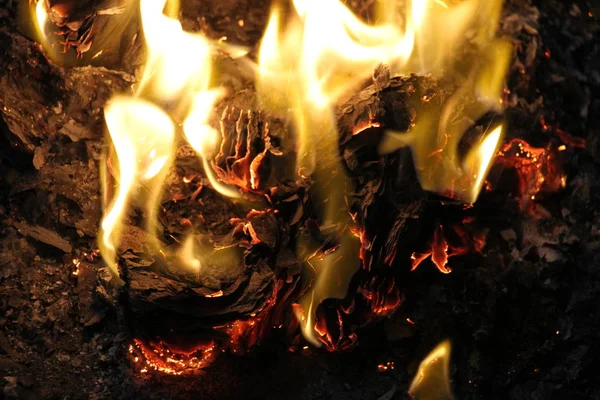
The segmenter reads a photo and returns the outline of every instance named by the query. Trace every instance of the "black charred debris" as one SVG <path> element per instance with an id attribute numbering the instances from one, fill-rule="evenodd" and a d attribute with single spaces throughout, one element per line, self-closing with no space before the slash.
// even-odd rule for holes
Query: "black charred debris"
<path id="1" fill-rule="evenodd" d="M 191 285 L 144 248 L 144 234 L 137 225 L 140 212 L 131 214 L 120 254 L 127 286 L 118 293 L 105 283 L 111 278 L 95 250 L 97 229 L 101 215 L 99 163 L 105 145 L 102 109 L 110 94 L 129 90 L 138 64 L 134 56 L 121 68 L 82 67 L 62 68 L 48 61 L 40 48 L 15 28 L 17 1 L 0 7 L 0 141 L 0 232 L 0 377 L 5 398 L 195 398 L 402 399 L 421 359 L 444 338 L 452 339 L 451 384 L 458 399 L 600 399 L 597 375 L 600 329 L 600 215 L 599 121 L 600 105 L 600 9 L 587 2 L 509 0 L 505 5 L 500 31 L 513 39 L 515 55 L 507 84 L 506 141 L 518 137 L 537 147 L 561 142 L 557 130 L 587 141 L 583 149 L 566 146 L 563 168 L 567 176 L 565 189 L 536 197 L 536 214 L 521 209 L 510 185 L 484 193 L 469 211 L 423 192 L 416 183 L 406 152 L 380 158 L 372 146 L 382 132 L 374 128 L 360 138 L 351 136 L 355 126 L 375 122 L 398 129 L 407 128 L 411 95 L 419 97 L 439 87 L 433 79 L 417 77 L 387 79 L 381 70 L 375 85 L 366 88 L 339 107 L 340 152 L 355 192 L 350 208 L 371 244 L 365 254 L 371 268 L 360 271 L 351 282 L 351 296 L 342 301 L 326 301 L 320 311 L 326 316 L 352 306 L 342 325 L 328 324 L 332 338 L 326 347 L 344 347 L 355 333 L 360 344 L 339 353 L 308 349 L 286 332 L 266 326 L 262 344 L 251 347 L 243 357 L 225 353 L 199 376 L 176 377 L 153 373 L 141 374 L 126 353 L 134 335 L 165 335 L 164 328 L 202 332 L 270 309 L 269 321 L 291 326 L 288 314 L 266 306 L 267 300 L 298 296 L 307 286 L 293 245 L 297 235 L 311 235 L 324 246 L 328 239 L 319 233 L 309 181 L 281 181 L 288 124 L 257 111 L 251 85 L 236 62 L 224 58 L 220 78 L 233 94 L 216 111 L 231 151 L 213 161 L 226 178 L 247 184 L 249 163 L 235 163 L 234 148 L 249 160 L 265 151 L 265 125 L 272 149 L 263 162 L 261 192 L 270 194 L 271 212 L 252 212 L 213 192 L 189 147 L 180 146 L 160 218 L 168 246 L 185 237 L 190 225 L 225 246 L 235 246 L 242 255 L 238 268 L 213 268 L 224 276 Z M 269 2 L 258 0 L 208 2 L 191 0 L 182 2 L 183 27 L 252 47 L 260 37 L 268 16 Z M 483 250 L 450 259 L 452 274 L 440 274 L 429 260 L 409 274 L 411 252 L 429 240 L 436 225 L 450 226 L 469 217 L 488 238 Z M 91 10 L 60 0 L 60 17 L 73 46 L 85 51 L 91 37 L 110 23 L 105 9 L 119 6 L 119 1 L 92 1 Z M 366 291 L 390 293 L 385 301 L 402 301 L 402 305 L 390 316 L 377 317 L 364 299 Z M 366 18 L 372 1 L 356 1 L 349 4 Z M 118 52 L 137 51 L 141 47 L 135 34 Z"/>

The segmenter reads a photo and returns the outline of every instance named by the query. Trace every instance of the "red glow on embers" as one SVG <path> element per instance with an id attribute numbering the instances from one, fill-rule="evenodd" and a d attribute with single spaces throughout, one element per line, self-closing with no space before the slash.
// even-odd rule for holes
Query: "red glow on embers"
<path id="1" fill-rule="evenodd" d="M 449 247 L 444 235 L 443 227 L 440 225 L 438 225 L 434 233 L 432 245 L 432 249 L 431 258 L 434 264 L 435 264 L 439 271 L 446 274 L 451 272 L 451 269 L 447 267 L 448 257 L 448 249 Z"/>
<path id="2" fill-rule="evenodd" d="M 473 218 L 466 217 L 459 223 L 450 224 L 446 225 L 447 233 L 444 230 L 444 225 L 437 224 L 430 242 L 426 247 L 429 250 L 422 252 L 413 252 L 411 256 L 411 271 L 415 271 L 420 264 L 424 261 L 429 258 L 441 273 L 447 274 L 452 271 L 448 264 L 449 258 L 475 252 L 481 252 L 486 242 L 486 237 L 485 232 L 467 227 L 473 222 Z M 452 240 L 449 239 L 451 234 Z"/>
<path id="3" fill-rule="evenodd" d="M 358 340 L 358 336 L 353 332 L 346 335 L 342 311 L 339 309 L 336 310 L 336 320 L 328 319 L 324 311 L 323 313 L 321 306 L 317 310 L 316 317 L 315 330 L 318 334 L 318 338 L 324 345 L 327 350 L 331 352 L 342 350 L 346 350 L 354 346 Z"/>
<path id="4" fill-rule="evenodd" d="M 374 276 L 373 278 L 364 283 L 358 290 L 368 302 L 372 312 L 377 316 L 385 317 L 390 315 L 399 307 L 402 302 L 402 298 L 399 290 L 393 279 L 381 280 Z"/>
<path id="5" fill-rule="evenodd" d="M 518 189 L 519 201 L 522 209 L 530 209 L 532 200 L 535 200 L 539 192 L 554 192 L 565 186 L 565 178 L 558 157 L 558 152 L 564 150 L 564 146 L 553 147 L 552 145 L 542 148 L 537 148 L 520 139 L 514 139 L 507 143 L 500 149 L 496 158 L 496 163 L 508 168 L 514 169 L 518 178 Z"/>
<path id="6" fill-rule="evenodd" d="M 138 367 L 141 373 L 147 373 L 151 371 L 156 371 L 167 374 L 172 375 L 192 374 L 197 373 L 212 363 L 216 358 L 218 351 L 214 342 L 198 345 L 191 349 L 186 350 L 176 349 L 161 341 L 153 342 L 134 339 L 133 343 L 129 345 L 128 351 L 133 362 Z"/>

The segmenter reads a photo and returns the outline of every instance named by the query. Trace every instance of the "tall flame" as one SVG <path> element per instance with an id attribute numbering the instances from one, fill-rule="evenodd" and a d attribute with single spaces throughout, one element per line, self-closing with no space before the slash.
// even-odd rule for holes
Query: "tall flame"
<path id="1" fill-rule="evenodd" d="M 237 198 L 238 192 L 218 182 L 208 161 L 217 146 L 217 134 L 208 124 L 208 118 L 217 98 L 222 95 L 222 91 L 210 88 L 213 46 L 202 34 L 185 32 L 179 21 L 169 16 L 177 14 L 178 2 L 163 0 L 140 0 L 140 13 L 146 42 L 148 57 L 140 84 L 133 97 L 117 96 L 111 100 L 105 110 L 105 118 L 118 162 L 118 169 L 113 165 L 111 156 L 111 172 L 116 175 L 118 188 L 101 224 L 100 246 L 104 258 L 117 277 L 118 271 L 115 261 L 121 227 L 131 195 L 138 192 L 139 185 L 151 180 L 147 193 L 147 228 L 150 238 L 156 240 L 155 221 L 163 184 L 175 150 L 177 125 L 183 125 L 186 137 L 201 159 L 212 186 L 224 195 Z M 193 241 L 188 239 L 180 254 L 193 255 Z M 199 270 L 199 261 L 192 257 L 186 265 Z"/>
<path id="2" fill-rule="evenodd" d="M 385 153 L 409 145 L 412 150 L 418 175 L 424 189 L 446 194 L 451 191 L 456 196 L 468 202 L 476 200 L 501 137 L 501 126 L 494 129 L 462 159 L 458 156 L 458 145 L 471 120 L 475 121 L 489 110 L 498 109 L 501 90 L 511 51 L 508 43 L 494 38 L 501 9 L 501 0 L 468 0 L 448 3 L 432 0 L 410 0 L 404 12 L 398 12 L 398 1 L 382 0 L 377 8 L 377 25 L 365 24 L 339 0 L 293 0 L 293 12 L 286 14 L 280 2 L 274 5 L 261 45 L 258 62 L 257 91 L 263 107 L 283 116 L 291 109 L 297 136 L 297 169 L 302 176 L 310 176 L 315 182 L 316 198 L 325 205 L 322 211 L 324 224 L 338 226 L 339 237 L 350 222 L 340 212 L 340 207 L 345 210 L 344 193 L 352 193 L 338 155 L 338 136 L 333 115 L 334 104 L 370 77 L 377 64 L 388 63 L 394 74 L 413 72 L 436 73 L 447 71 L 468 78 L 443 109 L 428 114 L 425 110 L 408 133 L 389 133 L 381 148 Z M 331 297 L 343 297 L 351 277 L 358 267 L 358 246 L 352 246 L 346 239 L 340 250 L 324 257 L 318 268 L 311 262 L 317 274 L 312 289 L 300 302 L 303 311 L 299 314 L 304 334 L 309 341 L 318 345 L 318 334 L 314 328 L 316 308 L 321 300 Z M 456 60 L 456 54 L 466 42 L 467 31 L 479 50 L 472 61 Z M 344 278 L 334 280 L 330 278 L 336 268 Z M 327 183 L 329 189 L 318 189 Z M 331 171 L 337 172 L 332 182 Z"/>
<path id="3" fill-rule="evenodd" d="M 122 221 L 135 186 L 140 183 L 150 182 L 149 191 L 148 209 L 151 213 L 149 221 L 151 225 L 162 186 L 162 179 L 153 179 L 167 169 L 173 152 L 175 129 L 173 122 L 167 114 L 155 105 L 139 98 L 118 96 L 111 100 L 105 109 L 105 119 L 115 151 L 118 163 L 118 186 L 117 193 L 102 221 L 101 226 L 100 244 L 103 256 L 115 274 L 119 275 L 115 264 L 116 252 L 116 244 L 119 239 Z"/>
<path id="4" fill-rule="evenodd" d="M 450 352 L 451 348 L 450 342 L 446 340 L 437 345 L 420 364 L 417 372 L 409 388 L 409 393 L 414 400 L 452 400 L 454 397 L 450 386 L 449 371 Z"/>
<path id="5" fill-rule="evenodd" d="M 422 22 L 418 9 L 411 13 L 405 29 L 401 29 L 397 17 L 374 27 L 364 23 L 338 0 L 294 0 L 295 13 L 284 27 L 282 7 L 277 4 L 273 9 L 260 49 L 257 88 L 263 106 L 275 113 L 285 113 L 291 108 L 297 136 L 297 169 L 302 176 L 311 177 L 315 182 L 312 193 L 317 204 L 322 204 L 322 225 L 336 227 L 341 246 L 334 252 L 309 262 L 316 272 L 315 280 L 309 293 L 299 301 L 303 311 L 298 314 L 305 337 L 315 345 L 320 345 L 315 327 L 316 309 L 325 298 L 344 298 L 352 276 L 360 266 L 360 241 L 347 229 L 351 225 L 346 198 L 353 192 L 339 157 L 338 135 L 333 110 L 334 103 L 370 76 L 379 63 L 407 63 L 412 51 L 415 30 Z"/>

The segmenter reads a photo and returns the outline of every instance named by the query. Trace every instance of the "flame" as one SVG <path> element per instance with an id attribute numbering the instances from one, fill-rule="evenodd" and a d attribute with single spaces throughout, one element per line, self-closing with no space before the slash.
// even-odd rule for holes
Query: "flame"
<path id="1" fill-rule="evenodd" d="M 151 239 L 156 242 L 155 221 L 162 187 L 174 154 L 176 126 L 182 125 L 186 138 L 198 154 L 213 188 L 228 197 L 238 197 L 239 193 L 217 181 L 208 160 L 217 147 L 218 137 L 214 129 L 208 125 L 208 119 L 216 100 L 223 95 L 223 90 L 210 88 L 213 46 L 202 34 L 185 32 L 179 21 L 169 15 L 177 15 L 178 3 L 165 0 L 140 0 L 140 14 L 147 47 L 147 59 L 140 83 L 133 97 L 117 96 L 111 99 L 105 110 L 106 123 L 118 162 L 118 169 L 109 163 L 111 171 L 118 181 L 117 192 L 101 223 L 102 234 L 100 240 L 101 253 L 116 277 L 118 273 L 115 261 L 116 251 L 123 219 L 132 193 L 137 192 L 137 186 L 151 180 L 147 193 L 148 200 L 146 208 L 148 212 L 147 227 Z M 190 257 L 183 265 L 199 272 L 200 268 L 198 257 Z M 181 254 L 193 255 L 193 241 L 190 237 L 184 244 Z M 105 193 L 107 198 L 108 184 L 105 178 Z"/>
<path id="2" fill-rule="evenodd" d="M 302 297 L 298 303 L 300 307 L 294 309 L 296 316 L 299 321 L 302 332 L 305 338 L 314 345 L 318 347 L 330 341 L 325 340 L 328 333 L 326 329 L 318 329 L 317 308 L 322 301 L 328 298 L 345 298 L 351 278 L 360 266 L 360 261 L 358 257 L 360 246 L 359 240 L 349 231 L 345 231 L 340 240 L 340 244 L 332 251 L 328 252 L 321 257 L 313 257 L 308 262 L 315 272 L 315 279 L 308 293 Z"/>
<path id="3" fill-rule="evenodd" d="M 468 202 L 472 203 L 477 199 L 492 163 L 491 163 L 498 149 L 502 133 L 502 126 L 496 128 L 481 141 L 480 145 L 475 147 L 467 156 L 464 163 L 464 168 L 466 176 L 470 177 L 471 186 L 467 188 L 469 191 L 467 195 Z"/>
<path id="4" fill-rule="evenodd" d="M 533 205 L 533 201 L 540 192 L 554 192 L 565 186 L 566 182 L 566 176 L 559 161 L 558 152 L 565 150 L 567 148 L 562 146 L 554 147 L 550 144 L 543 148 L 537 148 L 520 139 L 514 139 L 504 145 L 497 153 L 496 163 L 510 169 L 514 169 L 518 178 L 518 191 L 519 203 L 522 209 L 530 209 Z"/>
<path id="5" fill-rule="evenodd" d="M 49 22 L 49 12 L 47 0 L 38 0 L 35 4 L 31 3 L 29 12 L 32 16 L 33 24 L 35 28 L 35 36 L 38 42 L 41 44 L 49 58 L 55 62 L 63 61 L 65 57 L 58 49 L 61 46 L 56 46 L 59 40 L 52 41 L 52 34 L 51 29 L 57 27 Z"/>
<path id="6" fill-rule="evenodd" d="M 274 5 L 259 51 L 256 84 L 258 97 L 265 110 L 277 115 L 292 118 L 296 134 L 297 150 L 296 169 L 303 178 L 312 180 L 311 199 L 318 208 L 319 224 L 334 232 L 322 243 L 313 243 L 301 238 L 298 246 L 312 249 L 307 261 L 315 272 L 314 284 L 299 302 L 298 318 L 305 338 L 317 346 L 327 341 L 317 319 L 317 307 L 327 298 L 343 298 L 353 275 L 361 265 L 361 240 L 352 234 L 348 206 L 353 188 L 339 156 L 338 135 L 334 113 L 336 103 L 364 83 L 380 63 L 389 64 L 393 74 L 416 72 L 437 74 L 444 70 L 467 78 L 441 109 L 415 106 L 418 118 L 409 132 L 388 134 L 381 151 L 392 151 L 402 146 L 411 146 L 420 183 L 425 189 L 454 195 L 468 202 L 476 200 L 502 136 L 502 126 L 496 127 L 463 157 L 458 156 L 458 143 L 471 124 L 489 111 L 500 109 L 499 100 L 511 50 L 507 42 L 494 38 L 502 1 L 466 0 L 454 5 L 432 0 L 412 1 L 399 13 L 397 1 L 381 1 L 377 8 L 377 24 L 365 24 L 339 0 L 293 0 L 291 13 L 285 14 L 280 3 Z M 215 103 L 225 91 L 211 87 L 214 50 L 219 47 L 238 57 L 244 50 L 208 40 L 202 34 L 186 32 L 176 17 L 179 2 L 164 0 L 139 0 L 141 20 L 146 43 L 147 59 L 139 85 L 133 97 L 115 96 L 104 111 L 118 166 L 108 162 L 118 187 L 102 221 L 100 243 L 103 256 L 117 277 L 116 250 L 127 208 L 141 184 L 146 202 L 148 231 L 156 241 L 155 220 L 163 183 L 172 161 L 180 125 L 184 137 L 196 152 L 214 189 L 226 197 L 240 197 L 240 189 L 256 189 L 260 185 L 256 172 L 261 157 L 251 169 L 249 185 L 227 186 L 212 160 L 219 147 L 219 134 L 208 122 Z M 442 233 L 435 232 L 431 257 L 441 271 L 447 272 L 448 245 Z M 190 236 L 179 253 L 185 267 L 200 272 L 202 267 Z M 468 63 L 454 61 L 456 52 L 464 44 L 467 31 L 478 45 L 476 55 Z M 401 299 L 390 295 L 391 304 L 366 290 L 365 294 L 383 315 L 389 312 Z M 242 228 L 253 238 L 253 225 L 249 223 Z M 44 9 L 40 7 L 38 26 L 45 22 Z M 389 293 L 396 293 L 392 284 Z"/>
<path id="7" fill-rule="evenodd" d="M 455 71 L 469 77 L 442 111 L 424 112 L 410 132 L 402 134 L 391 133 L 381 149 L 388 152 L 407 145 L 412 148 L 416 166 L 422 186 L 426 189 L 446 193 L 452 190 L 456 196 L 472 203 L 476 200 L 501 138 L 502 127 L 495 128 L 461 161 L 458 156 L 458 143 L 469 125 L 455 120 L 467 121 L 476 120 L 489 110 L 497 110 L 511 50 L 509 43 L 494 38 L 502 1 L 467 0 L 454 5 L 429 0 L 408 2 L 403 14 L 398 11 L 397 1 L 380 1 L 377 11 L 378 24 L 370 25 L 364 23 L 339 0 L 294 0 L 292 12 L 286 14 L 279 2 L 274 5 L 261 45 L 258 59 L 257 92 L 263 107 L 270 111 L 284 116 L 290 108 L 297 135 L 297 169 L 302 177 L 311 177 L 317 187 L 332 181 L 321 165 L 327 165 L 338 175 L 328 190 L 323 189 L 315 197 L 327 202 L 323 215 L 327 223 L 342 227 L 348 223 L 336 215 L 344 207 L 343 196 L 347 183 L 338 155 L 338 136 L 333 115 L 334 104 L 369 78 L 377 65 L 383 63 L 389 64 L 393 73 Z M 310 292 L 300 302 L 303 312 L 298 314 L 306 338 L 314 344 L 319 344 L 314 328 L 316 308 L 324 298 L 344 296 L 350 278 L 358 267 L 352 260 L 360 250 L 350 240 L 340 246 L 343 255 L 329 254 L 315 269 L 316 279 Z M 476 57 L 466 69 L 453 61 L 458 47 L 464 44 L 467 31 L 473 31 L 473 36 L 480 45 Z M 434 251 L 433 259 L 442 271 L 448 255 L 443 251 Z M 343 268 L 345 275 L 335 283 L 330 277 L 332 268 Z"/>
<path id="8" fill-rule="evenodd" d="M 148 226 L 152 229 L 157 203 L 162 189 L 162 179 L 153 179 L 166 171 L 173 152 L 173 146 L 175 131 L 175 127 L 170 117 L 163 111 L 155 105 L 140 98 L 119 96 L 112 98 L 105 110 L 105 118 L 117 159 L 118 163 L 118 184 L 117 192 L 101 223 L 100 247 L 104 258 L 115 275 L 119 276 L 115 261 L 116 255 L 116 244 L 119 239 L 122 223 L 131 195 L 135 192 L 134 187 L 141 183 L 148 184 L 148 207 L 149 212 Z"/>
<path id="9" fill-rule="evenodd" d="M 257 81 L 257 92 L 265 108 L 283 113 L 292 107 L 298 136 L 298 167 L 306 176 L 312 173 L 315 167 L 317 142 L 315 136 L 324 136 L 332 129 L 331 107 L 334 102 L 371 76 L 373 70 L 379 63 L 407 62 L 413 48 L 415 26 L 420 25 L 422 16 L 419 12 L 412 13 L 405 30 L 400 28 L 397 12 L 392 12 L 396 5 L 389 2 L 382 14 L 397 16 L 391 21 L 375 26 L 366 25 L 339 0 L 294 0 L 293 4 L 295 13 L 283 26 L 284 12 L 277 2 L 272 9 L 268 25 L 261 43 Z M 334 139 L 338 136 L 331 132 Z"/>
<path id="10" fill-rule="evenodd" d="M 320 260 L 314 259 L 308 261 L 316 274 L 312 288 L 299 302 L 302 312 L 297 313 L 305 338 L 315 345 L 321 345 L 320 334 L 315 328 L 317 307 L 325 298 L 344 298 L 351 278 L 360 266 L 360 241 L 346 229 L 352 224 L 348 217 L 345 193 L 353 193 L 338 155 L 338 135 L 333 111 L 334 103 L 369 77 L 379 63 L 406 63 L 412 51 L 415 30 L 422 22 L 423 13 L 416 8 L 410 13 L 406 27 L 402 29 L 393 2 L 380 13 L 386 16 L 386 22 L 375 27 L 364 23 L 338 0 L 297 0 L 293 3 L 294 13 L 284 24 L 284 14 L 279 4 L 275 4 L 260 47 L 257 83 L 257 92 L 263 106 L 272 112 L 285 115 L 290 108 L 297 136 L 297 169 L 302 176 L 311 178 L 315 181 L 313 194 L 317 204 L 322 204 L 322 225 L 337 226 L 340 245 L 335 252 L 327 254 Z"/>
<path id="11" fill-rule="evenodd" d="M 201 260 L 196 256 L 195 252 L 194 237 L 190 235 L 183 243 L 178 253 L 179 259 L 182 265 L 192 272 L 199 274 L 201 270 L 202 266 Z"/>
<path id="12" fill-rule="evenodd" d="M 194 99 L 189 113 L 183 124 L 185 135 L 188 142 L 194 149 L 200 157 L 202 161 L 204 170 L 211 183 L 212 187 L 220 193 L 231 198 L 236 198 L 240 197 L 239 191 L 218 181 L 212 168 L 208 160 L 216 152 L 219 139 L 219 135 L 217 131 L 208 124 L 208 118 L 215 102 L 224 93 L 220 90 L 207 90 L 197 94 Z"/>
<path id="13" fill-rule="evenodd" d="M 449 374 L 449 366 L 451 346 L 449 341 L 446 340 L 437 345 L 420 364 L 417 372 L 411 383 L 409 390 L 410 396 L 416 400 L 450 400 L 454 398 L 450 385 Z"/>
<path id="14" fill-rule="evenodd" d="M 461 139 L 470 126 L 487 112 L 500 110 L 504 77 L 507 70 L 512 52 L 510 44 L 505 40 L 493 38 L 498 23 L 502 1 L 466 0 L 453 5 L 440 2 L 422 2 L 424 17 L 428 22 L 417 32 L 414 59 L 400 68 L 400 72 L 415 71 L 437 73 L 443 70 L 446 75 L 464 78 L 458 89 L 440 108 L 427 105 L 429 101 L 423 98 L 420 104 L 414 104 L 416 117 L 408 132 L 389 132 L 380 146 L 380 152 L 387 153 L 406 146 L 410 147 L 421 186 L 425 189 L 473 203 L 477 198 L 502 135 L 502 126 L 496 127 L 461 160 L 458 150 Z M 467 31 L 474 35 L 477 50 L 470 60 L 455 56 L 460 47 L 471 45 L 465 40 Z M 421 67 L 415 70 L 415 62 Z"/>
<path id="15" fill-rule="evenodd" d="M 162 12 L 168 2 L 172 8 L 168 13 L 173 13 L 177 7 L 176 3 L 165 0 L 140 0 L 140 13 L 148 54 L 145 69 L 137 92 L 162 102 L 176 101 L 185 110 L 196 94 L 209 86 L 211 63 L 211 48 L 207 39 L 201 34 L 185 32 L 177 19 L 169 17 Z"/>

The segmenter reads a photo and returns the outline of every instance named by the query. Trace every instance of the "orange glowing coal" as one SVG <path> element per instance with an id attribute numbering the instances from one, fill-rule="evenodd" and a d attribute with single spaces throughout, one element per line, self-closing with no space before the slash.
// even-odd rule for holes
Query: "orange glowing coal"
<path id="1" fill-rule="evenodd" d="M 448 264 L 449 258 L 473 252 L 480 252 L 483 248 L 485 244 L 485 235 L 482 231 L 469 232 L 474 229 L 465 229 L 473 222 L 471 218 L 463 218 L 461 223 L 450 224 L 447 228 L 448 232 L 452 234 L 452 240 L 448 241 L 442 224 L 437 224 L 430 243 L 428 246 L 430 250 L 423 252 L 413 252 L 411 256 L 411 271 L 416 270 L 425 260 L 430 259 L 440 272 L 447 274 L 453 271 Z"/>
<path id="2" fill-rule="evenodd" d="M 136 338 L 127 350 L 133 363 L 137 367 L 141 373 L 149 373 L 155 371 L 171 375 L 180 375 L 197 373 L 211 364 L 216 358 L 220 351 L 214 342 L 197 346 L 191 349 L 184 350 L 180 349 L 172 349 L 167 343 L 160 341 L 156 342 L 144 341 Z"/>
<path id="3" fill-rule="evenodd" d="M 530 209 L 539 192 L 554 192 L 565 186 L 566 182 L 566 176 L 562 170 L 558 157 L 560 151 L 564 150 L 564 145 L 556 147 L 551 144 L 543 148 L 537 148 L 520 139 L 514 139 L 504 145 L 499 151 L 495 162 L 504 167 L 515 171 L 518 178 L 518 191 L 519 203 L 523 209 Z"/>

